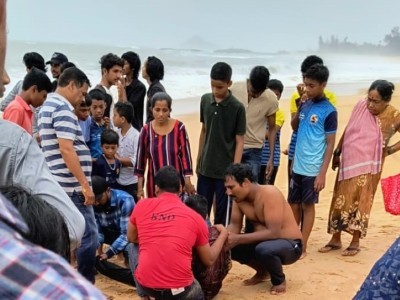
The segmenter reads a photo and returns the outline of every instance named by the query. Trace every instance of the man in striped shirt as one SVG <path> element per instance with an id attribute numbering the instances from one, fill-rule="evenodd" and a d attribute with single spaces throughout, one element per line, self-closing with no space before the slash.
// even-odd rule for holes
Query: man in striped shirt
<path id="1" fill-rule="evenodd" d="M 55 93 L 49 94 L 39 113 L 39 133 L 41 140 L 41 144 L 47 163 L 52 174 L 83 215 L 86 221 L 85 230 L 80 246 L 77 250 L 78 271 L 90 281 L 94 283 L 94 273 L 95 255 L 98 242 L 97 231 L 93 209 L 94 195 L 91 186 L 91 154 L 85 143 L 78 120 L 73 111 L 75 107 L 83 101 L 90 84 L 86 75 L 79 69 L 72 67 L 65 70 L 58 80 L 58 86 Z"/>

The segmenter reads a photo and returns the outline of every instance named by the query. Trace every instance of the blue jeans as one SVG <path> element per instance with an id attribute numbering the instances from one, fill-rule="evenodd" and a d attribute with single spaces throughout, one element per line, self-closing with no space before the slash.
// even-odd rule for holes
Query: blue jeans
<path id="1" fill-rule="evenodd" d="M 214 224 L 221 224 L 225 225 L 226 219 L 228 199 L 223 179 L 217 179 L 209 177 L 204 176 L 199 173 L 197 184 L 197 193 L 203 196 L 207 199 L 208 203 L 208 214 L 210 218 L 211 210 L 215 194 L 216 204 L 216 211 L 214 220 Z"/>
<path id="2" fill-rule="evenodd" d="M 79 273 L 83 276 L 89 281 L 93 283 L 95 282 L 95 268 L 96 252 L 98 244 L 97 226 L 96 224 L 94 212 L 92 206 L 86 206 L 84 203 L 84 198 L 82 194 L 74 192 L 71 199 L 75 205 L 84 217 L 85 221 L 85 229 L 84 234 L 82 238 L 81 243 L 77 250 L 77 255 L 78 269 Z"/>
<path id="3" fill-rule="evenodd" d="M 247 149 L 244 149 L 243 152 L 242 159 L 242 163 L 248 164 L 251 166 L 255 181 L 257 181 L 261 164 L 262 152 L 262 148 L 259 149 L 255 148 L 251 148 Z"/>
<path id="4" fill-rule="evenodd" d="M 125 249 L 128 253 L 129 261 L 129 265 L 130 269 L 135 281 L 136 291 L 139 297 L 143 297 L 148 296 L 137 281 L 134 275 L 138 264 L 138 260 L 139 248 L 138 244 L 133 243 L 129 243 Z"/>

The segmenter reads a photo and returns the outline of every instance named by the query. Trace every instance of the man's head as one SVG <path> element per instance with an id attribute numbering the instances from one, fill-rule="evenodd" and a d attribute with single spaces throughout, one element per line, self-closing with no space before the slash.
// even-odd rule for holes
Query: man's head
<path id="1" fill-rule="evenodd" d="M 219 62 L 214 64 L 210 72 L 211 84 L 212 93 L 215 99 L 220 101 L 224 99 L 228 96 L 229 92 L 229 88 L 232 83 L 231 79 L 232 75 L 232 68 L 227 63 L 223 62 Z"/>
<path id="2" fill-rule="evenodd" d="M 40 198 L 31 194 L 27 191 L 19 187 L 13 186 L 5 186 L 0 187 L 0 191 L 16 208 L 24 219 L 29 229 L 29 234 L 22 234 L 26 239 L 35 244 L 47 249 L 64 257 L 69 261 L 70 255 L 70 244 L 68 228 L 63 217 L 57 209 Z"/>
<path id="3" fill-rule="evenodd" d="M 164 166 L 156 173 L 154 179 L 155 187 L 155 191 L 156 195 L 158 195 L 164 192 L 167 192 L 176 194 L 180 193 L 181 189 L 181 183 L 180 176 L 178 172 L 174 167 L 170 166 Z"/>
<path id="4" fill-rule="evenodd" d="M 284 87 L 281 81 L 276 79 L 270 79 L 268 83 L 268 88 L 272 91 L 274 92 L 277 97 L 278 100 L 280 100 L 282 94 L 284 89 Z"/>
<path id="5" fill-rule="evenodd" d="M 68 62 L 70 61 L 66 62 L 61 65 L 60 74 L 66 69 L 72 67 L 76 67 L 76 65 L 72 62 Z"/>
<path id="6" fill-rule="evenodd" d="M 317 64 L 312 66 L 305 72 L 304 76 L 304 80 L 305 90 L 309 99 L 317 99 L 323 96 L 324 92 L 329 76 L 329 70 L 325 65 Z"/>
<path id="7" fill-rule="evenodd" d="M 42 105 L 46 98 L 48 93 L 52 92 L 52 85 L 50 80 L 46 74 L 42 71 L 33 67 L 25 76 L 23 82 L 21 95 L 24 100 L 29 104 L 36 108 Z"/>
<path id="8" fill-rule="evenodd" d="M 113 123 L 116 127 L 121 128 L 126 124 L 132 124 L 133 118 L 133 107 L 131 103 L 127 102 L 119 102 L 115 104 L 114 109 L 113 119 Z"/>
<path id="9" fill-rule="evenodd" d="M 157 80 L 162 80 L 164 76 L 164 66 L 161 60 L 158 58 L 154 56 L 149 56 L 145 62 L 142 68 L 142 77 L 147 80 L 151 82 L 153 82 Z"/>
<path id="10" fill-rule="evenodd" d="M 23 62 L 26 67 L 26 71 L 28 72 L 34 67 L 44 72 L 47 72 L 47 70 L 44 59 L 39 53 L 35 52 L 27 52 L 29 53 L 25 53 L 23 57 Z"/>
<path id="11" fill-rule="evenodd" d="M 124 63 L 123 68 L 123 74 L 125 75 L 132 74 L 133 78 L 137 78 L 141 67 L 141 61 L 139 57 L 136 53 L 132 51 L 127 51 L 129 52 L 124 53 L 121 57 Z"/>
<path id="12" fill-rule="evenodd" d="M 105 179 L 106 178 L 104 178 L 100 176 L 92 176 L 92 186 L 93 192 L 95 196 L 95 201 L 94 203 L 95 207 L 102 209 L 108 206 L 109 202 L 110 196 L 109 192 L 110 190 Z"/>
<path id="13" fill-rule="evenodd" d="M 269 81 L 270 75 L 269 71 L 266 67 L 262 66 L 256 66 L 251 70 L 249 78 L 247 81 L 247 90 L 249 95 L 253 98 L 257 98 L 267 89 L 267 85 Z"/>
<path id="14" fill-rule="evenodd" d="M 251 167 L 249 164 L 231 164 L 227 169 L 224 176 L 225 178 L 225 183 L 226 191 L 227 195 L 233 198 L 236 202 L 240 202 L 244 200 L 247 196 L 250 188 L 253 183 L 257 183 Z"/>
<path id="15" fill-rule="evenodd" d="M 110 129 L 105 129 L 101 135 L 101 145 L 102 151 L 104 155 L 107 159 L 111 159 L 115 158 L 115 155 L 118 149 L 119 143 L 119 137 L 117 133 L 114 130 Z"/>
<path id="16" fill-rule="evenodd" d="M 89 95 L 86 95 L 84 101 L 77 105 L 75 109 L 75 113 L 77 116 L 79 120 L 84 121 L 90 116 L 90 109 L 92 101 Z"/>
<path id="17" fill-rule="evenodd" d="M 71 105 L 75 107 L 83 101 L 84 101 L 89 87 L 90 86 L 90 82 L 87 76 L 79 69 L 75 67 L 71 67 L 64 70 L 64 71 L 59 78 L 56 92 L 57 92 L 68 100 L 71 104 Z"/>
<path id="18" fill-rule="evenodd" d="M 101 57 L 100 61 L 102 76 L 102 83 L 106 85 L 108 89 L 111 85 L 116 85 L 121 78 L 122 76 L 122 71 L 124 64 L 123 60 L 115 54 L 110 53 Z"/>
<path id="19" fill-rule="evenodd" d="M 316 64 L 320 64 L 322 65 L 324 64 L 323 60 L 319 57 L 315 55 L 310 55 L 305 58 L 301 65 L 301 73 L 304 75 L 308 69 L 312 66 Z"/>
<path id="20" fill-rule="evenodd" d="M 195 211 L 202 216 L 203 219 L 206 219 L 208 214 L 208 204 L 207 200 L 204 196 L 197 194 L 193 195 L 190 195 L 184 202 L 187 206 L 191 208 Z"/>
<path id="21" fill-rule="evenodd" d="M 50 60 L 45 63 L 51 65 L 51 71 L 53 78 L 58 79 L 61 73 L 61 65 L 67 62 L 68 62 L 68 60 L 67 56 L 62 53 L 58 52 L 54 52 Z"/>
<path id="22" fill-rule="evenodd" d="M 107 106 L 106 101 L 106 94 L 102 91 L 99 89 L 95 88 L 89 92 L 89 95 L 92 101 L 90 109 L 92 118 L 97 122 L 101 122 L 104 116 L 104 112 L 105 112 Z"/>

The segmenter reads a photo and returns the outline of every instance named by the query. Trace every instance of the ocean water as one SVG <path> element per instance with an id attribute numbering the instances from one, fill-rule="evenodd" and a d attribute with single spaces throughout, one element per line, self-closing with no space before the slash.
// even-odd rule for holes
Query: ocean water
<path id="1" fill-rule="evenodd" d="M 120 55 L 127 51 L 134 51 L 139 54 L 143 63 L 148 56 L 155 55 L 163 61 L 165 69 L 163 84 L 174 100 L 174 112 L 179 114 L 199 111 L 198 102 L 201 95 L 210 91 L 210 82 L 209 75 L 212 65 L 217 62 L 222 61 L 229 63 L 233 70 L 233 81 L 245 81 L 251 69 L 257 65 L 265 65 L 269 70 L 272 78 L 276 78 L 282 81 L 285 87 L 283 99 L 288 98 L 295 89 L 296 84 L 301 81 L 300 64 L 307 55 L 314 54 L 320 55 L 330 70 L 330 77 L 328 87 L 339 96 L 353 94 L 362 89 L 366 90 L 374 79 L 385 79 L 400 83 L 400 58 L 394 57 L 375 56 L 352 54 L 331 54 L 327 53 L 319 54 L 313 51 L 295 52 L 264 53 L 235 49 L 218 50 L 176 49 L 155 49 L 131 47 L 124 47 L 116 45 L 82 45 L 47 43 L 30 43 L 9 41 L 7 54 L 6 65 L 11 81 L 8 89 L 12 88 L 15 82 L 23 78 L 26 70 L 21 60 L 25 52 L 35 51 L 39 53 L 48 61 L 54 51 L 65 53 L 71 62 L 73 62 L 87 74 L 93 85 L 99 83 L 101 76 L 99 60 L 102 55 L 110 52 Z M 190 101 L 184 101 L 188 98 L 196 98 Z M 147 84 L 142 78 L 143 83 Z"/>

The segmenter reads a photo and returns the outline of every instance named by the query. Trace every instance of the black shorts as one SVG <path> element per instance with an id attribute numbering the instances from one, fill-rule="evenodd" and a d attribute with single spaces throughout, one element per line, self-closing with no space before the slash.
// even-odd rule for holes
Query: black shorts
<path id="1" fill-rule="evenodd" d="M 291 204 L 314 204 L 318 203 L 319 197 L 319 193 L 315 192 L 314 185 L 316 177 L 314 176 L 310 176 L 300 175 L 293 172 L 290 182 L 288 201 Z"/>

